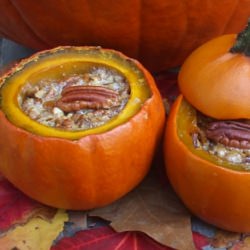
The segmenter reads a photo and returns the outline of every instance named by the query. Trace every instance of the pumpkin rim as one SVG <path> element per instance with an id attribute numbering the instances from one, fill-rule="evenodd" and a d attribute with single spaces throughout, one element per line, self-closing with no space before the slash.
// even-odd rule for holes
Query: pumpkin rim
<path id="1" fill-rule="evenodd" d="M 245 164 L 231 163 L 229 163 L 224 160 L 218 163 L 219 164 L 214 164 L 217 158 L 219 157 L 210 154 L 202 149 L 203 150 L 197 150 L 193 145 L 191 139 L 191 135 L 188 142 L 187 139 L 182 140 L 185 135 L 181 134 L 177 131 L 178 129 L 178 124 L 177 126 L 179 113 L 182 105 L 187 105 L 182 103 L 185 102 L 192 108 L 190 109 L 196 109 L 190 105 L 182 94 L 180 94 L 173 105 L 174 105 L 173 112 L 171 108 L 171 112 L 167 120 L 174 119 L 174 123 L 176 127 L 174 135 L 178 138 L 181 144 L 189 151 L 192 156 L 193 157 L 199 159 L 203 162 L 203 161 L 212 164 L 213 167 L 225 169 L 226 171 L 230 171 L 242 173 L 250 175 L 250 169 L 248 170 L 244 169 L 240 166 Z M 185 114 L 186 116 L 190 116 L 190 112 L 189 114 Z M 183 132 L 187 134 L 188 134 L 188 131 Z"/>
<path id="2" fill-rule="evenodd" d="M 136 115 L 146 102 L 153 96 L 155 91 L 153 88 L 154 80 L 140 62 L 127 56 L 120 52 L 112 49 L 90 46 L 61 46 L 38 52 L 31 56 L 21 61 L 0 78 L 1 94 L 1 100 L 2 104 L 1 109 L 8 117 L 11 122 L 17 126 L 37 135 L 75 140 L 91 134 L 102 133 L 112 129 L 128 121 L 132 116 Z M 31 66 L 31 73 L 27 73 L 26 80 L 34 72 L 36 72 L 36 67 L 41 70 L 44 67 L 49 64 L 51 67 L 50 56 L 52 59 L 53 66 L 58 66 L 59 63 L 71 61 L 77 61 L 99 63 L 117 70 L 127 79 L 131 90 L 130 98 L 125 106 L 118 115 L 102 125 L 91 129 L 75 131 L 68 131 L 40 124 L 30 118 L 22 112 L 17 102 L 17 96 L 16 87 L 20 88 L 24 83 L 8 84 L 17 73 L 17 79 L 19 79 L 19 74 L 25 74 L 26 68 Z M 63 58 L 65 56 L 67 56 L 67 50 L 70 53 L 75 53 L 76 58 Z M 45 66 L 43 66 L 43 61 L 36 65 L 36 63 L 39 59 L 44 60 Z M 85 55 L 77 57 L 81 52 L 87 53 Z M 56 62 L 56 61 L 57 56 L 58 58 L 62 61 Z M 4 95 L 8 97 L 4 100 Z M 38 67 L 41 63 L 41 69 Z M 61 54 L 61 52 L 63 57 L 60 59 Z M 48 62 L 46 58 L 48 55 Z"/>

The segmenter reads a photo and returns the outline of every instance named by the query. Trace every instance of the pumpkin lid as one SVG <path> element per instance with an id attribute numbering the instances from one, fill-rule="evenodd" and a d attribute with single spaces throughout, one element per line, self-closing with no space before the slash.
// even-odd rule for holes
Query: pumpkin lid
<path id="1" fill-rule="evenodd" d="M 250 25 L 248 24 L 247 28 L 242 32 L 238 36 L 234 34 L 220 36 L 206 43 L 194 51 L 185 61 L 180 71 L 178 80 L 180 89 L 185 98 L 197 109 L 205 115 L 218 119 L 233 119 L 250 118 L 250 66 L 249 49 L 247 45 L 250 38 Z"/>

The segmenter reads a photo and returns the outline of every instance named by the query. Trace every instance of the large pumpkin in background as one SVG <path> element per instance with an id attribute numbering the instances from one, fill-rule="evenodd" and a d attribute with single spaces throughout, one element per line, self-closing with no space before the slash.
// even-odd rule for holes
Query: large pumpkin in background
<path id="1" fill-rule="evenodd" d="M 150 71 L 160 71 L 172 67 L 180 65 L 189 53 L 196 47 L 215 36 L 225 33 L 235 33 L 241 30 L 250 14 L 250 0 L 222 0 L 218 1 L 212 0 L 205 0 L 201 1 L 193 0 L 186 1 L 182 0 L 122 0 L 118 1 L 96 0 L 72 0 L 68 1 L 62 0 L 53 1 L 49 0 L 24 0 L 20 1 L 14 0 L 0 0 L 0 35 L 32 48 L 37 49 L 43 49 L 53 47 L 57 45 L 98 45 L 119 50 L 130 56 L 139 59 Z"/>

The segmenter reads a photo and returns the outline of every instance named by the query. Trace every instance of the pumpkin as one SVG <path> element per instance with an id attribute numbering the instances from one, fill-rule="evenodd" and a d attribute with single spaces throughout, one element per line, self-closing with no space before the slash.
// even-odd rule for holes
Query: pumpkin
<path id="1" fill-rule="evenodd" d="M 238 232 L 250 232 L 250 176 L 248 159 L 249 147 L 249 134 L 250 128 L 249 124 L 250 114 L 249 109 L 250 89 L 249 80 L 250 72 L 249 49 L 249 24 L 245 31 L 238 35 L 224 35 L 207 42 L 192 53 L 184 63 L 180 71 L 178 79 L 181 93 L 175 102 L 173 106 L 168 119 L 164 141 L 164 150 L 167 176 L 176 192 L 183 202 L 192 213 L 207 222 L 223 229 Z"/>
<path id="2" fill-rule="evenodd" d="M 131 190 L 142 180 L 149 170 L 154 151 L 163 129 L 165 117 L 165 113 L 161 97 L 152 77 L 148 72 L 138 61 L 131 59 L 116 51 L 94 47 L 82 47 L 63 46 L 40 52 L 20 62 L 1 78 L 1 89 L 0 134 L 1 138 L 0 147 L 0 171 L 9 181 L 26 194 L 34 199 L 51 206 L 69 209 L 90 209 L 106 205 L 121 197 Z M 41 123 L 27 115 L 21 107 L 24 99 L 23 89 L 27 86 L 36 88 L 39 82 L 51 82 L 56 84 L 66 77 L 80 75 L 94 67 L 102 67 L 119 72 L 121 76 L 125 78 L 130 88 L 130 96 L 124 108 L 110 120 L 98 126 L 74 131 Z M 66 98 L 71 98 L 73 107 L 77 107 L 72 95 L 93 98 L 91 103 L 97 106 L 100 96 L 105 97 L 114 92 L 87 86 L 88 89 L 76 89 Z"/>
<path id="3" fill-rule="evenodd" d="M 129 56 L 137 59 L 153 72 L 157 72 L 181 65 L 183 61 L 191 51 L 206 41 L 216 36 L 226 33 L 235 33 L 241 30 L 250 15 L 250 5 L 248 0 L 232 1 L 223 0 L 219 1 L 207 0 L 201 1 L 191 0 L 187 1 L 181 0 L 174 1 L 170 0 L 151 0 L 137 1 L 131 0 L 113 1 L 97 0 L 93 1 L 83 0 L 75 0 L 69 1 L 59 0 L 55 1 L 43 0 L 36 2 L 32 0 L 15 1 L 9 0 L 1 0 L 0 5 L 0 35 L 32 48 L 37 49 L 45 49 L 62 45 L 95 45 L 120 50 Z"/>

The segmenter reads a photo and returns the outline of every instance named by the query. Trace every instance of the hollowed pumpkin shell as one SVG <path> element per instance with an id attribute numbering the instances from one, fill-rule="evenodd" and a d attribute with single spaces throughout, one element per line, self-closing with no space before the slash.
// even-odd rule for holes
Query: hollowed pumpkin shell
<path id="1" fill-rule="evenodd" d="M 250 171 L 244 171 L 241 167 L 234 164 L 224 163 L 219 160 L 216 156 L 212 155 L 205 151 L 194 147 L 190 133 L 194 129 L 195 114 L 195 110 L 181 95 L 176 101 L 173 106 L 170 115 L 168 119 L 164 143 L 164 150 L 167 175 L 174 189 L 183 202 L 192 213 L 207 222 L 216 226 L 230 231 L 243 232 L 250 232 L 250 197 L 249 193 L 250 189 Z"/>
<path id="2" fill-rule="evenodd" d="M 137 185 L 148 172 L 157 142 L 162 132 L 165 116 L 161 97 L 152 77 L 140 63 L 127 57 L 119 52 L 95 47 L 60 47 L 42 52 L 24 60 L 1 78 L 0 142 L 0 170 L 4 176 L 18 188 L 31 197 L 41 202 L 52 206 L 70 209 L 89 209 L 106 205 L 123 196 Z M 66 74 L 71 72 L 75 63 L 99 63 L 107 67 L 115 68 L 128 80 L 131 90 L 131 95 L 127 104 L 120 114 L 109 122 L 99 127 L 83 131 L 66 131 L 45 126 L 31 119 L 23 113 L 18 104 L 17 97 L 21 87 L 29 80 L 40 79 L 47 75 L 57 78 L 60 74 L 65 73 L 60 65 L 67 65 Z"/>

